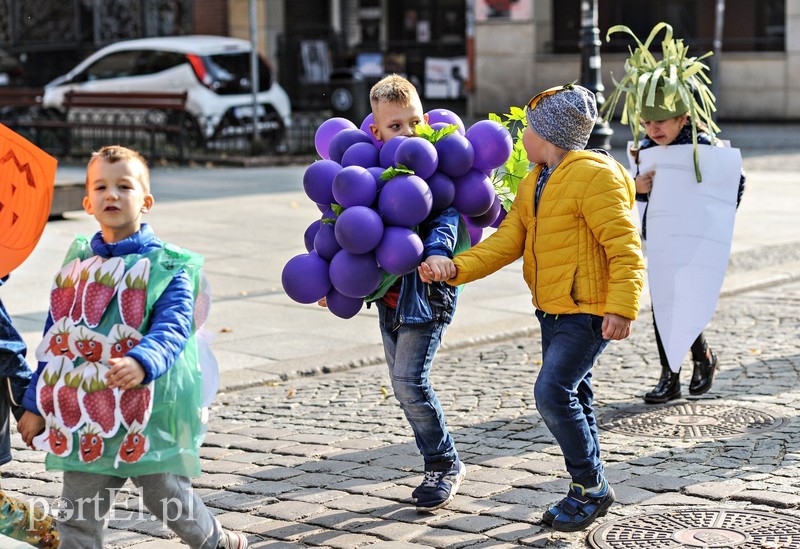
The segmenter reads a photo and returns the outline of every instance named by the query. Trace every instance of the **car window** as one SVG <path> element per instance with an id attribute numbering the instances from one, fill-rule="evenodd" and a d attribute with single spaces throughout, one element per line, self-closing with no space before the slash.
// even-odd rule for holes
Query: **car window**
<path id="1" fill-rule="evenodd" d="M 137 61 L 141 52 L 137 51 L 124 51 L 111 53 L 99 59 L 75 77 L 74 81 L 92 81 L 113 78 L 126 77 L 136 73 L 137 67 Z"/>
<path id="2" fill-rule="evenodd" d="M 217 82 L 216 92 L 222 94 L 231 94 L 246 93 L 251 91 L 250 80 L 250 56 L 249 52 L 212 55 L 206 58 L 206 64 L 213 78 Z M 272 86 L 272 71 L 259 55 L 259 91 L 266 91 Z"/>
<path id="3" fill-rule="evenodd" d="M 179 53 L 173 52 L 155 50 L 143 52 L 140 58 L 137 62 L 139 66 L 137 74 L 154 74 L 174 67 L 187 62 L 185 55 Z"/>

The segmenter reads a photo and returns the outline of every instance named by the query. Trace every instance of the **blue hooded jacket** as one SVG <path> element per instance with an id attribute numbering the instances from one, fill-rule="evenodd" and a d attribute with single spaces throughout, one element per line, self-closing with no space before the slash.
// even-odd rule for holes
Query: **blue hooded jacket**
<path id="1" fill-rule="evenodd" d="M 193 317 L 194 295 L 188 275 L 181 270 L 170 282 L 153 307 L 148 330 L 141 341 L 125 355 L 136 359 L 145 370 L 145 377 L 142 383 L 148 383 L 162 376 L 174 362 L 184 347 L 191 332 Z M 143 224 L 140 231 L 116 243 L 107 243 L 103 240 L 101 231 L 95 234 L 91 242 L 91 248 L 96 255 L 105 258 L 117 257 L 132 254 L 141 254 L 164 247 L 164 243 L 156 237 L 148 224 Z M 36 404 L 36 386 L 39 375 L 46 363 L 41 362 L 25 394 L 22 404 L 25 409 L 39 413 Z M 43 333 L 48 331 L 53 323 L 49 315 Z"/>
<path id="2" fill-rule="evenodd" d="M 419 324 L 439 320 L 449 324 L 452 320 L 456 305 L 457 289 L 444 282 L 435 282 L 431 284 L 424 283 L 415 270 L 401 277 L 400 292 L 395 318 L 395 328 L 401 324 Z M 423 240 L 423 258 L 433 255 L 441 255 L 452 258 L 456 252 L 458 243 L 465 238 L 469 238 L 467 234 L 459 235 L 460 216 L 457 210 L 451 206 L 425 220 L 416 230 Z"/>

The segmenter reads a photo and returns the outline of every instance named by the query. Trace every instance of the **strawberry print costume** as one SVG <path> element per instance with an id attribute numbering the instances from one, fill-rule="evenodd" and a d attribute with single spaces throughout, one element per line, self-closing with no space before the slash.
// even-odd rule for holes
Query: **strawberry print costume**
<path id="1" fill-rule="evenodd" d="M 51 313 L 45 328 L 45 340 L 37 353 L 41 361 L 23 400 L 23 407 L 46 417 L 46 432 L 38 437 L 40 447 L 48 451 L 46 466 L 52 470 L 91 472 L 124 478 L 164 472 L 192 478 L 200 474 L 198 451 L 203 439 L 202 410 L 202 383 L 192 310 L 201 279 L 202 257 L 157 239 L 148 224 L 144 224 L 139 232 L 113 245 L 104 242 L 99 232 L 90 241 L 80 236 L 72 243 L 51 292 Z M 138 360 L 147 373 L 141 385 L 124 391 L 108 388 L 105 381 L 109 358 L 128 355 Z"/>

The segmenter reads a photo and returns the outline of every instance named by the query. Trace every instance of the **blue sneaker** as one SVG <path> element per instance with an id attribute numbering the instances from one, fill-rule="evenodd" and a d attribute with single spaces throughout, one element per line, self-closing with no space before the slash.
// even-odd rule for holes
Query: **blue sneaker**
<path id="1" fill-rule="evenodd" d="M 604 479 L 600 489 L 596 492 L 587 492 L 583 486 L 572 482 L 567 497 L 545 511 L 542 517 L 542 523 L 551 526 L 554 530 L 566 532 L 573 532 L 585 529 L 598 518 L 606 515 L 608 510 L 615 500 L 615 495 L 613 490 Z"/>
<path id="2" fill-rule="evenodd" d="M 466 468 L 460 460 L 457 460 L 442 470 L 426 470 L 423 483 L 412 492 L 412 497 L 416 498 L 416 510 L 422 512 L 428 512 L 437 510 L 449 504 L 454 498 L 466 474 Z"/>

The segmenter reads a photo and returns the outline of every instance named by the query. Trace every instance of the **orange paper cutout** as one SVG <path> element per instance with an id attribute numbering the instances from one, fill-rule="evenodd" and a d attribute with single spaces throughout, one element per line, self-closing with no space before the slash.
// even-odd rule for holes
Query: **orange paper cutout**
<path id="1" fill-rule="evenodd" d="M 57 164 L 57 160 L 5 126 L 0 123 L 0 277 L 7 275 L 22 263 L 32 252 L 41 236 L 50 214 Z"/>

